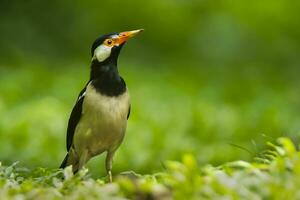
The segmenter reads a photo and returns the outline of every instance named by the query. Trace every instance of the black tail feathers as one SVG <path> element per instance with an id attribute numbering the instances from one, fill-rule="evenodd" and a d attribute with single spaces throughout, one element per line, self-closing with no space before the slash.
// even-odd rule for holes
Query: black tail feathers
<path id="1" fill-rule="evenodd" d="M 67 164 L 69 153 L 67 153 L 67 154 L 62 162 L 60 166 L 61 169 L 65 168 L 67 165 Z"/>
<path id="2" fill-rule="evenodd" d="M 61 169 L 63 169 L 68 166 L 69 153 L 67 153 L 67 154 L 62 162 L 60 166 Z M 72 169 L 74 174 L 75 174 L 79 171 L 78 167 L 78 163 L 74 165 L 72 163 Z M 72 156 L 70 159 L 72 160 Z"/>

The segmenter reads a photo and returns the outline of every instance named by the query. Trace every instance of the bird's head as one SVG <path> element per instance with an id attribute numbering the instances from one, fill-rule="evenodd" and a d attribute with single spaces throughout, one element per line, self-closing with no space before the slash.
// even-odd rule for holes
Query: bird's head
<path id="1" fill-rule="evenodd" d="M 107 62 L 116 62 L 120 51 L 122 47 L 126 42 L 128 39 L 134 36 L 143 31 L 143 28 L 138 30 L 129 31 L 117 33 L 112 33 L 104 35 L 95 40 L 95 41 L 92 46 L 91 50 L 92 58 L 92 62 L 95 61 L 100 63 Z"/>

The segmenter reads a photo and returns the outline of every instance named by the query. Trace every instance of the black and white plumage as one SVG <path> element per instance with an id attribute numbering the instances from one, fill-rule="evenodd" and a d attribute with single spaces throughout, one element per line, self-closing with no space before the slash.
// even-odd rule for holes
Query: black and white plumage
<path id="1" fill-rule="evenodd" d="M 85 87 L 80 93 L 70 116 L 67 131 L 67 154 L 61 165 L 61 169 L 72 164 L 73 172 L 76 172 L 84 166 L 91 157 L 107 152 L 106 163 L 106 168 L 110 182 L 112 179 L 111 171 L 112 165 L 112 160 L 115 152 L 122 142 L 125 134 L 128 119 L 130 112 L 130 100 L 128 91 L 125 82 L 118 72 L 117 63 L 118 56 L 122 47 L 129 38 L 142 31 L 142 30 L 108 34 L 97 39 L 92 46 L 92 56 L 90 80 Z"/>

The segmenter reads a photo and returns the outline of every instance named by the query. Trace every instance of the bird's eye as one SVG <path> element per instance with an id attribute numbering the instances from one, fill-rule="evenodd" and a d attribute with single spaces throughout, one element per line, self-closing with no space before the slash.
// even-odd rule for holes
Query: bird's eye
<path id="1" fill-rule="evenodd" d="M 114 42 L 112 41 L 114 40 L 109 39 L 105 40 L 104 44 L 108 46 L 113 46 Z"/>

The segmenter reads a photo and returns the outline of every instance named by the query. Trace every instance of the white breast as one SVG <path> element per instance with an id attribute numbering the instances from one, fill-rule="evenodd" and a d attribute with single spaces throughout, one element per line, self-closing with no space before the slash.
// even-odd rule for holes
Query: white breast
<path id="1" fill-rule="evenodd" d="M 95 155 L 107 150 L 112 150 L 118 147 L 122 141 L 126 130 L 127 120 L 127 116 L 130 104 L 128 91 L 118 96 L 114 97 L 103 95 L 96 91 L 97 90 L 90 83 L 87 87 L 86 92 L 84 99 L 82 112 L 82 116 L 76 128 L 74 138 L 74 142 L 75 148 L 78 153 L 84 149 L 88 149 L 91 155 Z"/>

